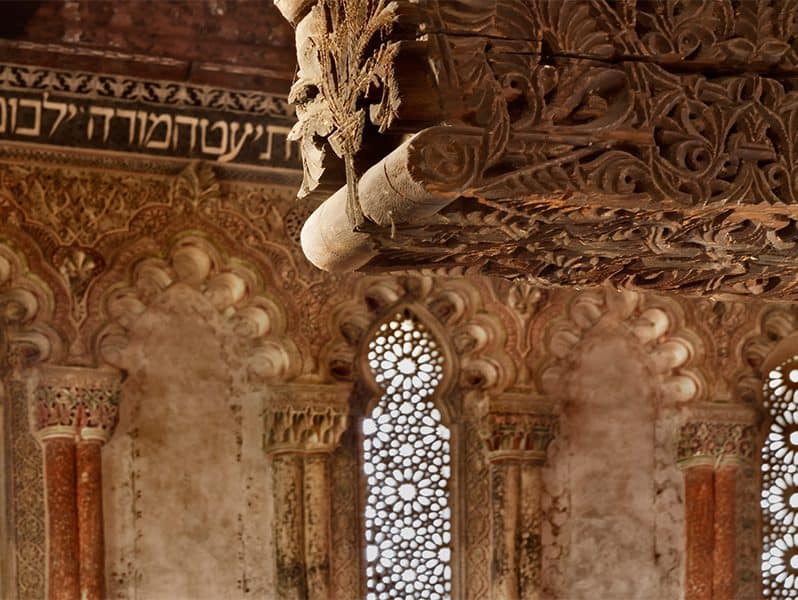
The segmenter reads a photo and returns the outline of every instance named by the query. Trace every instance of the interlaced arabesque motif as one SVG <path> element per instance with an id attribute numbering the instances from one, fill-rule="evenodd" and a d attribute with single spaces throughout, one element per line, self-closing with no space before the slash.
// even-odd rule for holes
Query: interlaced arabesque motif
<path id="1" fill-rule="evenodd" d="M 365 511 L 367 599 L 372 600 L 391 598 L 449 598 L 451 591 L 451 512 L 449 504 L 450 452 L 449 429 L 441 423 L 441 414 L 431 399 L 442 378 L 443 357 L 431 335 L 412 317 L 399 314 L 383 325 L 369 345 L 368 360 L 377 382 L 385 391 L 369 417 L 363 421 L 364 445 L 364 465 L 368 493 Z"/>
<path id="2" fill-rule="evenodd" d="M 798 356 L 795 356 L 770 372 L 765 388 L 765 405 L 771 416 L 772 422 L 767 438 L 762 449 L 762 478 L 763 547 L 762 570 L 764 595 L 775 598 L 798 598 L 798 406 L 796 394 L 798 387 Z"/>

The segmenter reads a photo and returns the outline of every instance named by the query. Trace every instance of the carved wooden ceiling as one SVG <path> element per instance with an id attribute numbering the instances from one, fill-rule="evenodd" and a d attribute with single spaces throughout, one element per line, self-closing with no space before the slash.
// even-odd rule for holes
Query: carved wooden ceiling
<path id="1" fill-rule="evenodd" d="M 284 0 L 277 5 L 297 29 L 299 74 L 290 97 L 297 103 L 305 166 L 304 193 L 328 198 L 303 228 L 303 248 L 312 262 L 327 270 L 426 268 L 451 272 L 477 272 L 524 278 L 537 285 L 584 285 L 610 281 L 618 285 L 710 295 L 798 296 L 798 170 L 796 162 L 798 135 L 798 3 L 787 0 L 556 0 L 430 0 L 423 2 L 368 0 Z"/>

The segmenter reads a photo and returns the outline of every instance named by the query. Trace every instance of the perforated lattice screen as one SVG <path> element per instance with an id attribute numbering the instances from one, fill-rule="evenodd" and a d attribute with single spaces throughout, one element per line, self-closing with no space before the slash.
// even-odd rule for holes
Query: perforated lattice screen
<path id="1" fill-rule="evenodd" d="M 765 406 L 771 417 L 771 426 L 762 449 L 762 470 L 763 556 L 762 561 L 763 593 L 772 598 L 798 598 L 798 405 L 795 400 L 798 387 L 798 355 L 769 373 L 768 380 L 765 386 Z"/>
<path id="2" fill-rule="evenodd" d="M 364 467 L 367 483 L 367 499 L 365 511 L 367 599 L 372 600 L 388 598 L 448 598 L 451 590 L 451 514 L 449 502 L 450 458 L 449 429 L 441 423 L 441 414 L 431 399 L 442 378 L 443 357 L 430 333 L 414 317 L 397 315 L 394 319 L 382 325 L 369 346 L 368 360 L 376 380 L 384 392 L 370 416 L 364 420 Z"/>

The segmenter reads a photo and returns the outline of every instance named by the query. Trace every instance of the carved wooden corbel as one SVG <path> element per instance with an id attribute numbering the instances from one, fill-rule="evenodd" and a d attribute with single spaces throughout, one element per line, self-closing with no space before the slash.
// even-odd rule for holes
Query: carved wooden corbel
<path id="1" fill-rule="evenodd" d="M 798 291 L 794 256 L 796 223 L 793 155 L 798 139 L 792 123 L 798 100 L 788 81 L 798 65 L 798 46 L 788 26 L 789 3 L 730 2 L 709 0 L 661 9 L 656 3 L 606 4 L 583 1 L 474 2 L 342 2 L 333 11 L 327 1 L 282 2 L 284 14 L 296 24 L 300 68 L 295 97 L 306 167 L 306 181 L 329 197 L 303 227 L 303 249 L 314 264 L 329 270 L 418 268 L 459 269 L 527 279 L 540 285 L 613 283 L 622 286 L 720 296 L 741 294 L 795 297 Z M 322 60 L 322 50 L 350 37 L 349 17 L 369 34 L 379 59 L 367 87 L 351 76 L 343 59 Z M 365 222 L 352 224 L 352 189 L 356 189 Z M 335 154 L 346 157 L 346 169 L 336 168 Z M 320 83 L 338 75 L 336 87 Z"/>

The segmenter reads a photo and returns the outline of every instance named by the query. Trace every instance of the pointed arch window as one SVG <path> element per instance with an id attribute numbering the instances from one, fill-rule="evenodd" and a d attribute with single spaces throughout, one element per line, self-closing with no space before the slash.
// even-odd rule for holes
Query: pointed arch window
<path id="1" fill-rule="evenodd" d="M 452 533 L 450 432 L 436 403 L 443 379 L 444 356 L 434 337 L 411 312 L 397 313 L 379 327 L 368 344 L 368 366 L 382 394 L 363 422 L 363 465 L 366 481 L 365 524 L 366 560 L 365 564 L 367 599 L 372 600 L 395 598 L 420 598 L 441 599 L 450 597 L 452 586 L 451 550 Z"/>
<path id="2" fill-rule="evenodd" d="M 769 417 L 769 429 L 761 451 L 762 467 L 762 493 L 761 498 L 763 533 L 762 573 L 763 581 L 763 595 L 772 598 L 798 598 L 798 396 L 798 356 L 794 356 L 769 372 L 764 391 L 764 404 Z"/>

